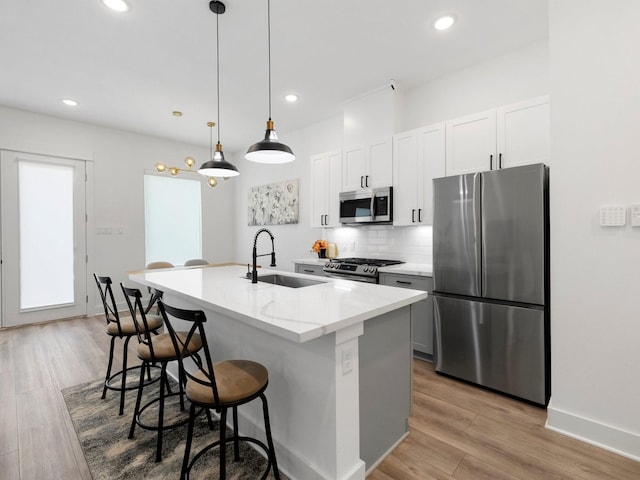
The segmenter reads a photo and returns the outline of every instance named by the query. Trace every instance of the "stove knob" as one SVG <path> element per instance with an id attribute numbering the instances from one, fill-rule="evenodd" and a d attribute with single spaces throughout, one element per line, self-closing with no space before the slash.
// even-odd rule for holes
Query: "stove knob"
<path id="1" fill-rule="evenodd" d="M 332 265 L 330 264 L 332 263 L 328 262 L 326 263 L 325 264 L 325 268 L 329 267 Z"/>
<path id="2" fill-rule="evenodd" d="M 365 266 L 363 270 L 365 273 L 369 271 L 369 267 L 367 267 Z"/>
<path id="3" fill-rule="evenodd" d="M 376 273 L 376 267 L 371 267 L 371 273 Z"/>

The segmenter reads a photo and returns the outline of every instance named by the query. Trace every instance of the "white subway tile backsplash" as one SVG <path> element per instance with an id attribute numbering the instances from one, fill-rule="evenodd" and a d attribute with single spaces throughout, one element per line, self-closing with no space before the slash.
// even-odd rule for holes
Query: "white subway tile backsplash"
<path id="1" fill-rule="evenodd" d="M 367 226 L 360 227 L 347 227 L 327 229 L 328 242 L 337 243 L 340 256 L 353 256 L 387 258 L 397 259 L 407 262 L 432 264 L 432 227 L 428 226 L 420 227 Z"/>

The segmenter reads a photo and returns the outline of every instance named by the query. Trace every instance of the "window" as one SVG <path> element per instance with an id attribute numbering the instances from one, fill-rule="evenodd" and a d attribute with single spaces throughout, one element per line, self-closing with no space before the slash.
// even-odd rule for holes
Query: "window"
<path id="1" fill-rule="evenodd" d="M 164 177 L 155 175 L 145 175 L 144 186 L 145 214 L 145 264 L 156 261 L 168 261 L 175 265 L 183 265 L 186 260 L 193 258 L 202 258 L 201 181 L 181 178 Z"/>

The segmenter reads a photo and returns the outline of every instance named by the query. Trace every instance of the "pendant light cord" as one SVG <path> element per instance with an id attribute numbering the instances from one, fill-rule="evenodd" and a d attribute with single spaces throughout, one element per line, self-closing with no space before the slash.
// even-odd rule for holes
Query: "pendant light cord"
<path id="1" fill-rule="evenodd" d="M 266 0 L 268 1 L 268 79 L 269 97 L 268 95 L 269 101 L 269 121 L 271 121 L 271 44 L 270 11 L 270 0 Z"/>
<path id="2" fill-rule="evenodd" d="M 219 14 L 216 14 L 216 58 L 217 80 L 217 103 L 218 129 L 217 128 L 218 145 L 220 142 L 220 79 L 219 54 Z"/>

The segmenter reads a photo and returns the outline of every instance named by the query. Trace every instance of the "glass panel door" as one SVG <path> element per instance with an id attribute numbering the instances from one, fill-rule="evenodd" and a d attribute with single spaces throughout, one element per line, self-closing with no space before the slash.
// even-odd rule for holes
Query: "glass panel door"
<path id="1" fill-rule="evenodd" d="M 2 326 L 18 325 L 86 314 L 86 256 L 85 165 L 82 161 L 3 151 L 1 155 L 2 167 L 2 242 L 3 246 L 2 281 Z"/>

